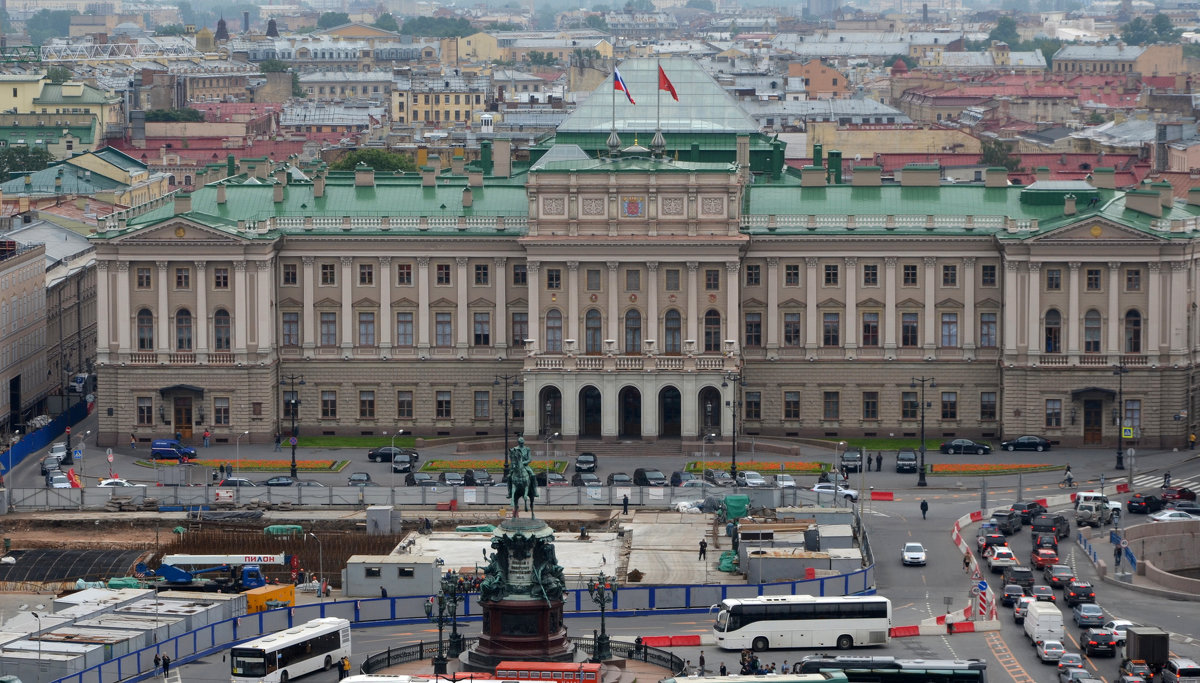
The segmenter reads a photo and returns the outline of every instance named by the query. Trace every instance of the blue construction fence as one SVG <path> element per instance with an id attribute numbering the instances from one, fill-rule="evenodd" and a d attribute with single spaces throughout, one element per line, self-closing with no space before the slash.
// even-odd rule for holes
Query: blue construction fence
<path id="1" fill-rule="evenodd" d="M 81 421 L 87 416 L 89 404 L 81 400 L 71 406 L 64 412 L 51 420 L 47 425 L 23 435 L 21 439 L 7 450 L 0 454 L 0 468 L 5 475 L 31 455 L 47 447 L 64 434 L 67 427 Z"/>

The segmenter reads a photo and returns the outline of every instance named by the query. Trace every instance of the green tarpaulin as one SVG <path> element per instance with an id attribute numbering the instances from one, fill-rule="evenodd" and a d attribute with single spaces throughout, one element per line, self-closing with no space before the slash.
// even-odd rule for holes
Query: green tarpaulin
<path id="1" fill-rule="evenodd" d="M 459 526 L 454 530 L 461 532 L 472 532 L 489 533 L 495 530 L 494 525 L 469 525 Z"/>
<path id="2" fill-rule="evenodd" d="M 722 552 L 719 561 L 718 567 L 720 571 L 731 573 L 736 573 L 738 570 L 738 557 L 735 551 L 730 550 Z"/>
<path id="3" fill-rule="evenodd" d="M 271 525 L 264 528 L 264 534 L 271 536 L 280 536 L 303 535 L 303 527 L 300 525 Z"/>
<path id="4" fill-rule="evenodd" d="M 137 578 L 131 577 L 122 577 L 108 580 L 107 587 L 110 589 L 120 589 L 131 588 L 135 589 L 140 587 L 141 583 Z"/>
<path id="5" fill-rule="evenodd" d="M 747 516 L 750 502 L 749 496 L 738 494 L 730 494 L 724 496 L 725 517 L 728 520 L 735 520 Z"/>

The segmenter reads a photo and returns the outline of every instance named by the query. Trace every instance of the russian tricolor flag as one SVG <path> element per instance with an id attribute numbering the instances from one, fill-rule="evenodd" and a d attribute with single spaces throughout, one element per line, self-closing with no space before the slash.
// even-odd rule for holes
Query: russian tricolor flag
<path id="1" fill-rule="evenodd" d="M 620 74 L 618 69 L 614 68 L 614 90 L 623 92 L 626 96 L 630 104 L 636 104 L 624 80 Z"/>

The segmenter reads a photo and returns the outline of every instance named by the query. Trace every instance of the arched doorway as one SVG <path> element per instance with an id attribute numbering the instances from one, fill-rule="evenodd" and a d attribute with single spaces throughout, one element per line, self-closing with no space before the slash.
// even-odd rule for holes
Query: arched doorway
<path id="1" fill-rule="evenodd" d="M 699 412 L 698 421 L 700 436 L 711 433 L 718 435 L 722 434 L 721 423 L 723 410 L 721 394 L 717 388 L 709 386 L 702 389 L 699 394 L 698 407 Z"/>
<path id="2" fill-rule="evenodd" d="M 561 431 L 561 418 L 562 398 L 560 390 L 553 386 L 547 386 L 542 389 L 539 394 L 538 410 L 539 414 L 537 418 L 539 426 L 539 433 L 543 435 Z"/>
<path id="3" fill-rule="evenodd" d="M 602 403 L 600 391 L 594 386 L 589 385 L 582 388 L 579 394 L 579 436 L 586 438 L 599 438 L 601 434 Z"/>
<path id="4" fill-rule="evenodd" d="M 677 388 L 669 386 L 659 391 L 659 411 L 660 437 L 681 437 L 681 394 Z"/>
<path id="5" fill-rule="evenodd" d="M 619 417 L 619 436 L 623 438 L 642 438 L 642 427 L 641 412 L 642 408 L 640 391 L 633 387 L 624 387 L 618 395 Z"/>

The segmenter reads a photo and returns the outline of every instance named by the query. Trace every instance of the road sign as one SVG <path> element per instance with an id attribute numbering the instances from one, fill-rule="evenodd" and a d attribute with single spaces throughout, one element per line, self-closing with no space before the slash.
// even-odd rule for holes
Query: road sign
<path id="1" fill-rule="evenodd" d="M 977 586 L 980 592 L 984 592 L 988 590 L 988 585 L 986 581 L 980 580 Z"/>
<path id="2" fill-rule="evenodd" d="M 1128 540 L 1124 539 L 1122 539 L 1120 543 L 1121 548 L 1128 548 L 1129 544 Z"/>
<path id="3" fill-rule="evenodd" d="M 78 449 L 74 450 L 73 455 L 76 459 L 80 459 L 83 457 L 83 453 L 82 449 Z"/>
<path id="4" fill-rule="evenodd" d="M 1134 439 L 1134 428 L 1127 426 L 1122 428 L 1122 439 Z"/>
<path id="5" fill-rule="evenodd" d="M 108 462 L 111 463 L 113 462 L 113 456 L 111 452 L 109 452 L 106 457 Z"/>
<path id="6" fill-rule="evenodd" d="M 106 451 L 106 455 L 110 457 L 110 459 L 113 454 L 112 448 L 107 448 Z"/>
<path id="7" fill-rule="evenodd" d="M 289 438 L 289 445 L 290 445 L 294 446 L 298 444 L 298 438 L 294 436 L 293 436 Z"/>

